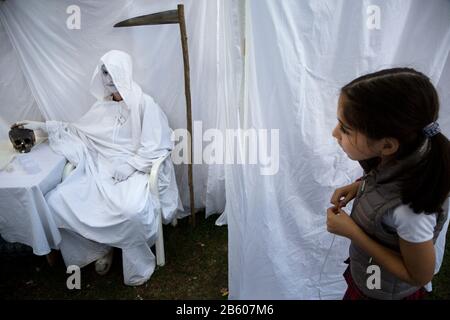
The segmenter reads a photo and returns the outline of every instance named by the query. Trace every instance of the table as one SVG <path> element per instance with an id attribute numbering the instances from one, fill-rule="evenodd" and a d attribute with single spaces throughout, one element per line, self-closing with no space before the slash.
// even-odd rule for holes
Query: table
<path id="1" fill-rule="evenodd" d="M 0 151 L 4 159 L 10 154 L 14 154 L 14 159 L 0 171 L 0 234 L 7 242 L 17 242 L 31 246 L 35 255 L 48 255 L 52 249 L 57 249 L 61 240 L 61 236 L 48 207 L 45 198 L 46 193 L 53 189 L 61 182 L 63 170 L 66 163 L 66 159 L 52 151 L 47 142 L 43 142 L 33 148 L 29 153 L 23 154 L 15 152 L 11 145 L 4 142 L 0 144 Z"/>

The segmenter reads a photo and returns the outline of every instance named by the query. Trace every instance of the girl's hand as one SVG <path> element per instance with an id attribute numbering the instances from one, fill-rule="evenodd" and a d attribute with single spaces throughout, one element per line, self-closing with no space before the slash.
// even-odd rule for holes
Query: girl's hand
<path id="1" fill-rule="evenodd" d="M 328 232 L 341 236 L 352 239 L 355 234 L 361 230 L 359 227 L 345 211 L 337 208 L 338 207 L 332 207 L 327 209 L 327 228 Z"/>
<path id="2" fill-rule="evenodd" d="M 347 203 L 354 199 L 356 195 L 360 185 L 361 181 L 357 181 L 349 185 L 336 189 L 331 198 L 330 202 L 336 207 L 345 207 Z"/>

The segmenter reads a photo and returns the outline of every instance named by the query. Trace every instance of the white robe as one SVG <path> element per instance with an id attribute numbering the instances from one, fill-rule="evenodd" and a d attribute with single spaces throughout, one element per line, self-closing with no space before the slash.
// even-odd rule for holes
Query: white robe
<path id="1" fill-rule="evenodd" d="M 140 136 L 137 144 L 133 136 L 132 109 L 126 105 L 126 100 L 119 102 L 103 99 L 95 103 L 92 107 L 80 120 L 71 124 L 55 121 L 46 121 L 50 144 L 54 151 L 65 156 L 76 168 L 63 182 L 47 195 L 47 201 L 62 235 L 60 248 L 66 264 L 83 266 L 96 260 L 106 253 L 108 246 L 121 248 L 123 253 L 124 282 L 129 285 L 141 284 L 150 278 L 155 266 L 155 258 L 149 247 L 154 244 L 158 227 L 157 211 L 161 204 L 163 211 L 163 221 L 167 223 L 173 219 L 181 202 L 178 194 L 173 165 L 169 158 L 164 164 L 159 179 L 161 200 L 157 202 L 150 192 L 148 181 L 152 163 L 172 150 L 171 132 L 165 115 L 151 97 L 141 93 L 141 101 L 137 104 L 140 126 Z M 114 168 L 123 163 L 128 163 L 138 170 L 126 180 L 118 183 L 113 178 Z"/>

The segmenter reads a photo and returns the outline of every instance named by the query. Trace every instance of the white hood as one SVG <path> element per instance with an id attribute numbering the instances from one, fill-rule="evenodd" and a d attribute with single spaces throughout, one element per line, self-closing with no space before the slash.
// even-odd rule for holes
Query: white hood
<path id="1" fill-rule="evenodd" d="M 92 77 L 91 82 L 91 92 L 97 100 L 101 101 L 110 100 L 110 93 L 105 87 L 102 79 L 101 66 L 104 64 L 112 78 L 115 85 L 130 112 L 132 127 L 132 137 L 135 148 L 139 145 L 141 133 L 140 108 L 140 104 L 143 96 L 142 90 L 138 84 L 133 81 L 132 74 L 132 60 L 129 54 L 118 50 L 111 50 L 101 57 Z"/>

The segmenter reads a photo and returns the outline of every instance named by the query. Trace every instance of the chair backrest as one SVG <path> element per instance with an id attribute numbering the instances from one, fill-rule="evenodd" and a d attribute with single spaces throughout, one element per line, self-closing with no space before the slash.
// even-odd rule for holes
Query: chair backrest
<path id="1" fill-rule="evenodd" d="M 68 162 L 67 162 L 63 170 L 62 179 L 63 182 L 71 172 L 76 168 L 72 163 Z"/>

